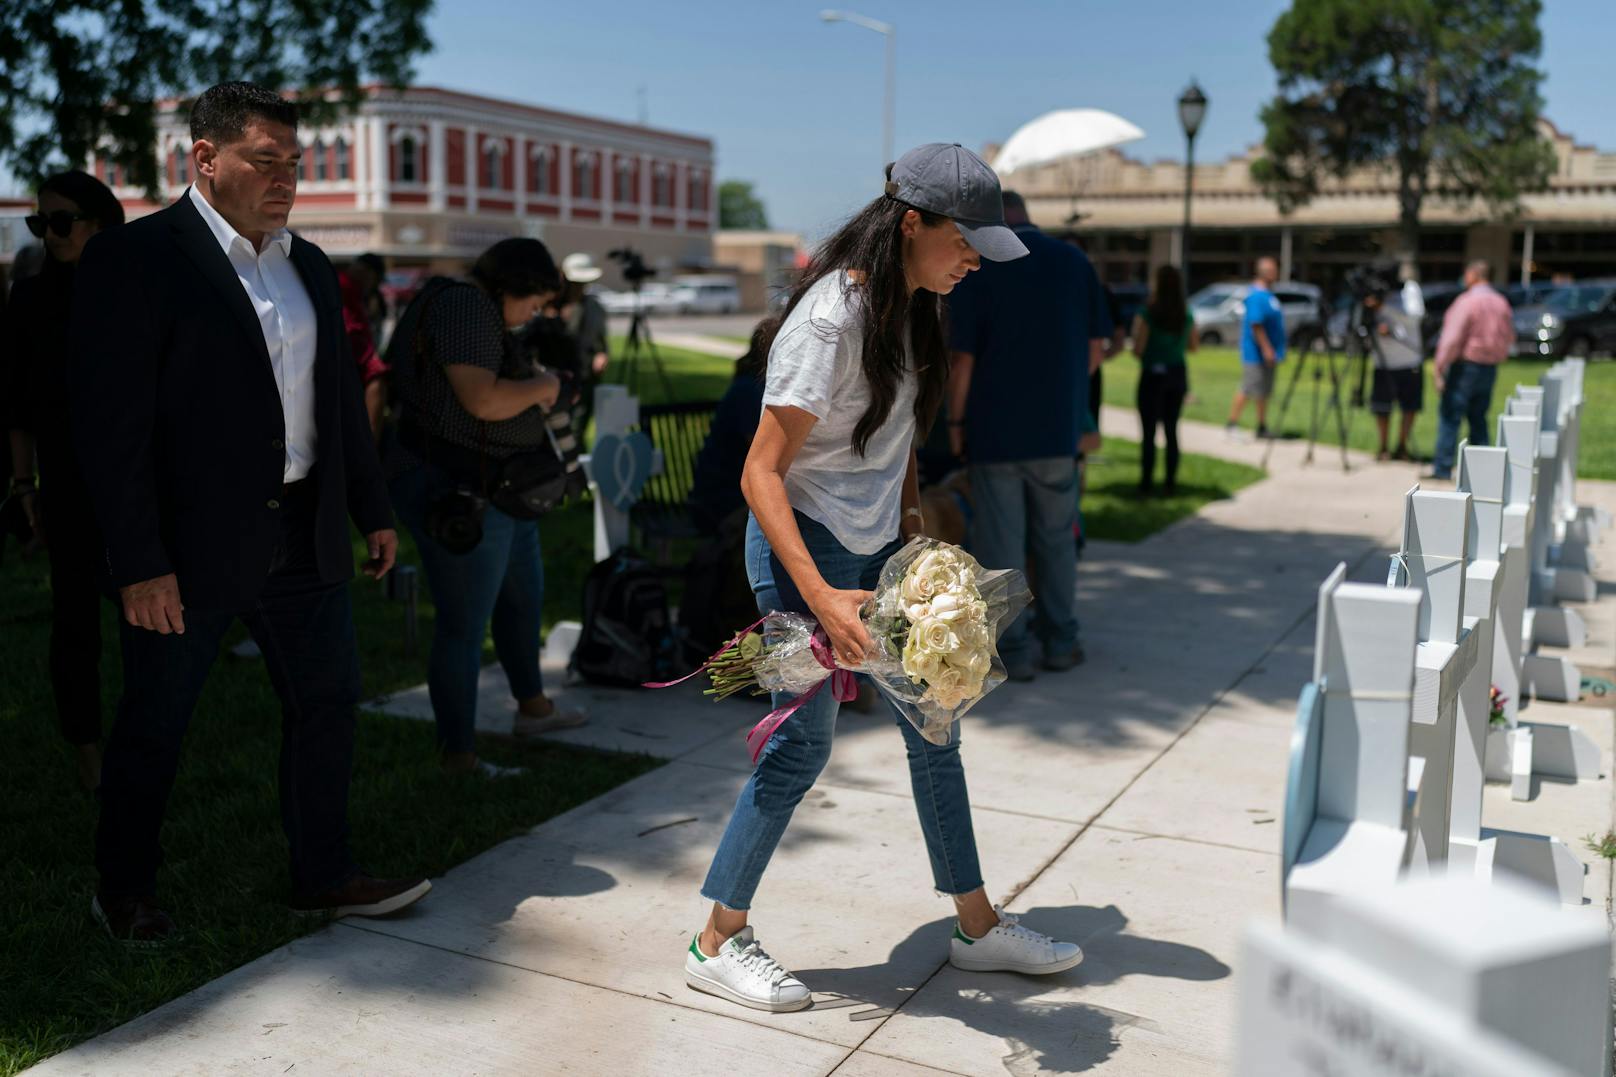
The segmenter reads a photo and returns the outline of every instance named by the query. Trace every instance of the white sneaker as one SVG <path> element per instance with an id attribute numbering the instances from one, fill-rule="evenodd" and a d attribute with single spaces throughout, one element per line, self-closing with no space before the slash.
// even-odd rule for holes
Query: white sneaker
<path id="1" fill-rule="evenodd" d="M 1018 918 L 995 906 L 1001 922 L 984 936 L 974 940 L 965 935 L 957 923 L 950 944 L 950 963 L 956 968 L 976 972 L 1007 971 L 1035 975 L 1051 974 L 1072 968 L 1082 961 L 1083 953 L 1077 944 L 1063 942 L 1021 926 Z"/>
<path id="2" fill-rule="evenodd" d="M 799 1010 L 811 1004 L 810 991 L 804 984 L 767 954 L 756 941 L 750 925 L 723 943 L 717 957 L 708 957 L 700 951 L 699 933 L 693 937 L 685 959 L 685 979 L 689 987 L 752 1008 L 773 1012 L 785 1012 Z"/>

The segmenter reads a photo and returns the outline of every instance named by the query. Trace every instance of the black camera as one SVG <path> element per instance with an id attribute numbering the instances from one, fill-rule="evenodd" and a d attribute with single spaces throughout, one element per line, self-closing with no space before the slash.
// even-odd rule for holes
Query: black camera
<path id="1" fill-rule="evenodd" d="M 457 487 L 437 495 L 427 505 L 423 527 L 427 534 L 453 554 L 464 555 L 476 548 L 483 536 L 483 521 L 488 502 L 484 497 L 468 489 Z"/>
<path id="2" fill-rule="evenodd" d="M 1350 268 L 1344 276 L 1345 286 L 1360 304 L 1371 298 L 1381 298 L 1400 289 L 1401 283 L 1396 265 L 1387 263 L 1371 263 Z"/>
<path id="3" fill-rule="evenodd" d="M 622 263 L 624 278 L 632 284 L 638 284 L 656 275 L 656 270 L 646 265 L 642 256 L 639 252 L 628 246 L 607 251 L 607 257 Z"/>

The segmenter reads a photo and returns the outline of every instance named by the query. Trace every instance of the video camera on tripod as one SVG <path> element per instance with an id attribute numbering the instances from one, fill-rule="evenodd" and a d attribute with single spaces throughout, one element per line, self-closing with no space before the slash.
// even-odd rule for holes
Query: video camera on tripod
<path id="1" fill-rule="evenodd" d="M 646 264 L 641 254 L 632 248 L 626 246 L 607 251 L 607 257 L 622 264 L 622 272 L 625 279 L 634 290 L 638 291 L 643 282 L 656 276 L 657 271 Z"/>

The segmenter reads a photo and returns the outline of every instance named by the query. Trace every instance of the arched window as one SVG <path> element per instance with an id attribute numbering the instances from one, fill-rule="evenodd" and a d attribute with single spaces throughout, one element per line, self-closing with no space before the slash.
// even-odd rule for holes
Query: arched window
<path id="1" fill-rule="evenodd" d="M 596 198 L 595 189 L 596 165 L 594 153 L 575 151 L 573 166 L 573 193 L 578 198 L 592 200 Z"/>
<path id="2" fill-rule="evenodd" d="M 708 209 L 707 177 L 704 172 L 697 170 L 692 170 L 689 177 L 688 208 L 695 211 L 704 211 Z"/>
<path id="3" fill-rule="evenodd" d="M 308 152 L 313 157 L 313 180 L 325 183 L 329 178 L 329 164 L 325 144 L 322 140 L 317 138 L 312 144 Z"/>
<path id="4" fill-rule="evenodd" d="M 637 201 L 637 193 L 634 189 L 634 172 L 633 161 L 626 159 L 617 159 L 613 191 L 613 201 L 620 203 L 629 203 Z"/>
<path id="5" fill-rule="evenodd" d="M 342 136 L 338 136 L 334 144 L 336 169 L 336 179 L 340 181 L 350 180 L 352 175 L 351 150 L 348 140 Z"/>
<path id="6" fill-rule="evenodd" d="M 503 166 L 505 147 L 502 140 L 489 140 L 483 144 L 481 186 L 488 190 L 500 190 L 503 186 Z"/>
<path id="7" fill-rule="evenodd" d="M 531 147 L 528 186 L 531 193 L 542 195 L 551 195 L 555 193 L 551 181 L 551 171 L 552 155 L 550 147 L 542 144 Z"/>
<path id="8" fill-rule="evenodd" d="M 403 135 L 398 142 L 398 182 L 413 183 L 419 182 L 420 167 L 418 142 L 413 135 Z"/>
<path id="9" fill-rule="evenodd" d="M 182 186 L 190 184 L 190 158 L 189 147 L 181 144 L 174 147 L 175 161 L 175 183 Z"/>

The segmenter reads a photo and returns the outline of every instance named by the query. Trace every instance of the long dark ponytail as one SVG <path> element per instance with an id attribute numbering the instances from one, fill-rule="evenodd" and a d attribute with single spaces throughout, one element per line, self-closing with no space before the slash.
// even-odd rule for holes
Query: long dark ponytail
<path id="1" fill-rule="evenodd" d="M 862 367 L 871 391 L 871 403 L 855 427 L 852 440 L 854 451 L 863 456 L 871 437 L 888 419 L 909 362 L 903 345 L 906 329 L 919 387 L 914 412 L 920 432 L 929 431 L 942 404 L 949 369 L 943 325 L 945 305 L 939 295 L 919 288 L 910 294 L 904 273 L 902 223 L 906 211 L 915 208 L 884 194 L 861 209 L 819 248 L 792 293 L 784 314 L 772 321 L 756 343 L 767 356 L 780 327 L 812 287 L 831 274 L 856 273 L 856 279 L 842 281 L 849 301 L 859 303 L 862 315 Z M 949 218 L 918 209 L 923 225 L 935 228 Z"/>

